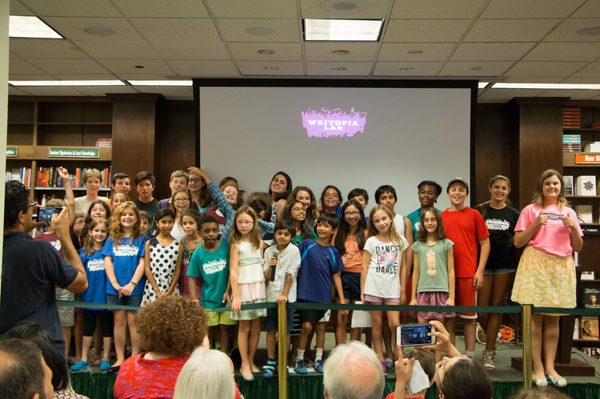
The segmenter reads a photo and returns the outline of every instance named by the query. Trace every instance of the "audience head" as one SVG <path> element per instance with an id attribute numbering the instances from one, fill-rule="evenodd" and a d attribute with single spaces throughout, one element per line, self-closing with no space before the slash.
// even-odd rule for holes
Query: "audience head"
<path id="1" fill-rule="evenodd" d="M 268 193 L 272 195 L 273 200 L 277 201 L 281 199 L 287 199 L 292 190 L 293 186 L 291 177 L 286 173 L 282 171 L 277 171 L 274 175 L 271 180 Z"/>
<path id="2" fill-rule="evenodd" d="M 111 189 L 115 191 L 122 191 L 126 193 L 130 193 L 131 185 L 130 176 L 126 173 L 118 172 L 112 175 L 111 182 Z"/>
<path id="3" fill-rule="evenodd" d="M 413 348 L 407 353 L 407 358 L 413 358 L 416 360 L 418 360 L 426 375 L 428 376 L 430 384 L 433 382 L 435 375 L 435 371 L 436 365 L 434 356 L 431 351 L 417 348 Z"/>
<path id="4" fill-rule="evenodd" d="M 442 187 L 437 182 L 429 180 L 424 180 L 419 183 L 417 187 L 418 191 L 419 201 L 422 207 L 433 207 L 442 191 Z"/>
<path id="5" fill-rule="evenodd" d="M 127 192 L 125 191 L 113 191 L 113 192 L 110 199 L 111 201 L 111 206 L 114 210 L 117 206 L 127 201 L 129 201 L 129 197 Z"/>
<path id="6" fill-rule="evenodd" d="M 30 341 L 36 345 L 45 361 L 45 362 L 52 372 L 52 376 L 51 383 L 55 391 L 61 391 L 65 389 L 69 386 L 69 374 L 66 361 L 63 355 L 54 344 L 48 332 L 42 329 L 39 324 L 32 322 L 25 322 L 14 327 L 7 331 L 2 338 L 11 338 L 24 339 Z"/>
<path id="7" fill-rule="evenodd" d="M 383 392 L 385 383 L 385 379 L 381 369 L 381 364 L 375 353 L 363 343 L 358 341 L 353 341 L 349 343 L 338 345 L 331 353 L 324 366 L 324 373 L 323 377 L 324 391 L 325 398 L 334 399 L 381 399 Z"/>
<path id="8" fill-rule="evenodd" d="M 150 218 L 149 214 L 145 211 L 143 210 L 139 210 L 140 227 L 140 231 L 145 233 L 148 229 L 150 224 Z"/>
<path id="9" fill-rule="evenodd" d="M 151 172 L 147 171 L 141 171 L 137 173 L 134 179 L 134 183 L 140 200 L 144 202 L 150 202 L 153 197 L 153 192 L 156 185 L 156 178 Z"/>
<path id="10" fill-rule="evenodd" d="M 369 200 L 369 196 L 367 191 L 365 189 L 361 188 L 354 188 L 349 192 L 347 196 L 347 200 L 349 200 L 353 199 L 359 202 L 363 209 L 367 206 Z"/>
<path id="11" fill-rule="evenodd" d="M 5 182 L 5 184 L 4 228 L 15 227 L 22 224 L 26 231 L 30 230 L 34 227 L 31 220 L 32 213 L 37 204 L 29 202 L 29 190 L 21 183 L 15 180 Z"/>
<path id="12" fill-rule="evenodd" d="M 176 189 L 188 188 L 188 175 L 185 171 L 181 170 L 176 170 L 171 173 L 169 181 L 169 187 L 171 190 L 172 195 Z"/>
<path id="13" fill-rule="evenodd" d="M 492 399 L 492 387 L 489 377 L 481 365 L 472 359 L 465 356 L 458 356 L 460 357 L 445 358 L 436 365 L 435 381 L 441 399 L 458 399 L 469 398 Z"/>
<path id="14" fill-rule="evenodd" d="M 174 399 L 211 399 L 215 398 L 232 399 L 235 397 L 235 384 L 233 370 L 233 365 L 230 358 L 225 354 L 217 350 L 211 350 L 203 348 L 198 348 L 192 354 L 181 370 L 176 383 L 174 394 Z"/>
<path id="15" fill-rule="evenodd" d="M 85 186 L 87 191 L 92 191 L 97 193 L 99 191 L 102 180 L 102 175 L 99 170 L 94 168 L 90 168 L 85 171 L 83 175 L 82 180 Z"/>
<path id="16" fill-rule="evenodd" d="M 557 171 L 553 169 L 548 169 L 539 176 L 535 192 L 533 198 L 532 202 L 537 204 L 541 206 L 545 206 L 545 196 L 543 191 L 545 181 L 552 178 L 557 179 L 560 184 L 560 188 L 557 200 L 557 205 L 562 206 L 567 204 L 567 200 L 564 196 L 564 180 L 562 175 Z"/>
<path id="17" fill-rule="evenodd" d="M 336 186 L 332 185 L 327 185 L 323 190 L 320 197 L 320 201 L 323 208 L 327 207 L 330 208 L 334 208 L 340 205 L 342 201 L 342 194 L 340 190 Z"/>
<path id="18" fill-rule="evenodd" d="M 0 339 L 0 398 L 23 399 L 52 399 L 54 392 L 51 382 L 52 372 L 48 367 L 42 356 L 40 349 L 32 342 L 24 339 L 6 338 Z"/>
<path id="19" fill-rule="evenodd" d="M 254 192 L 249 195 L 247 199 L 247 203 L 256 213 L 260 219 L 264 220 L 269 221 L 271 217 L 273 199 L 271 195 L 265 192 Z"/>
<path id="20" fill-rule="evenodd" d="M 203 309 L 189 297 L 179 296 L 167 296 L 159 298 L 155 301 L 142 307 L 138 315 L 137 320 L 140 344 L 146 351 L 175 355 L 189 353 L 202 344 L 207 333 L 207 317 Z"/>
<path id="21" fill-rule="evenodd" d="M 510 398 L 513 399 L 570 399 L 570 397 L 555 389 L 551 387 L 545 386 L 547 387 L 539 387 L 527 389 L 522 390 Z"/>

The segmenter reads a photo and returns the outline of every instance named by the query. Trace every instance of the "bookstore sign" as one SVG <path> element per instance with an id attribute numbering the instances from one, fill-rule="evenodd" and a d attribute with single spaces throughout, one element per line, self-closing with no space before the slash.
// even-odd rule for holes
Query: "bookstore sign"
<path id="1" fill-rule="evenodd" d="M 75 148 L 65 148 L 63 147 L 59 148 L 53 147 L 48 148 L 48 156 L 52 158 L 70 158 L 93 159 L 98 159 L 100 156 L 100 150 L 96 148 L 89 149 Z"/>
<path id="2" fill-rule="evenodd" d="M 579 153 L 581 154 L 576 154 L 575 159 L 575 164 L 578 165 L 600 165 L 600 154 L 591 154 Z"/>
<path id="3" fill-rule="evenodd" d="M 6 150 L 6 157 L 10 158 L 19 156 L 18 155 L 18 148 L 16 147 L 7 147 Z"/>

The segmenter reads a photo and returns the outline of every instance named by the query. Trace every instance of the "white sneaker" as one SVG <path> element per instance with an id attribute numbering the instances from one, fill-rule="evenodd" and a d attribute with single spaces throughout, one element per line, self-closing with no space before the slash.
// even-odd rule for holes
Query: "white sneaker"
<path id="1" fill-rule="evenodd" d="M 483 368 L 487 371 L 492 371 L 495 369 L 494 358 L 495 353 L 492 351 L 484 351 L 482 356 L 483 360 Z"/>

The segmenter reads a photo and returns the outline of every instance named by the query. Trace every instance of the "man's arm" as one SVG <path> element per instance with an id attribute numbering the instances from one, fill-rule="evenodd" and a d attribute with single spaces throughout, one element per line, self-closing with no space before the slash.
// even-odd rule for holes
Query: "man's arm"
<path id="1" fill-rule="evenodd" d="M 53 215 L 51 222 L 52 227 L 56 233 L 60 241 L 65 261 L 78 271 L 75 278 L 65 289 L 74 293 L 79 293 L 84 291 L 88 288 L 88 283 L 85 269 L 78 254 L 73 245 L 70 235 L 69 227 L 70 223 L 69 211 L 68 208 L 64 208 L 59 215 Z"/>

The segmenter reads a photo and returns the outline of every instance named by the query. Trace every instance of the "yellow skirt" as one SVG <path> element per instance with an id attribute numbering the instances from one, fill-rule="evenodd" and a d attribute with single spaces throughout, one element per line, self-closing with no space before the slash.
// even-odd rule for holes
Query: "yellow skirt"
<path id="1" fill-rule="evenodd" d="M 527 245 L 522 255 L 516 272 L 511 299 L 519 304 L 531 304 L 538 307 L 576 308 L 576 276 L 573 256 L 559 257 L 543 253 Z"/>

